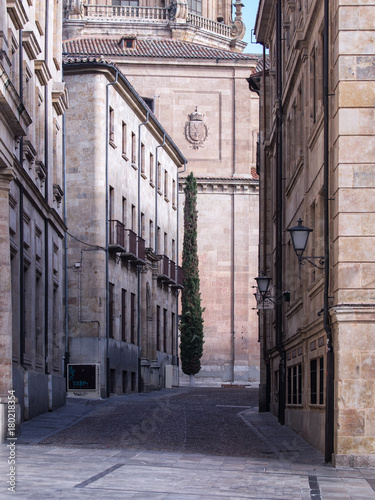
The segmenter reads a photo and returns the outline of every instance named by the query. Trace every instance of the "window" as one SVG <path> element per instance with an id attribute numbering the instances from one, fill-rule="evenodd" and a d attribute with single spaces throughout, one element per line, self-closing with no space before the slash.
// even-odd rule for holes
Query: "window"
<path id="1" fill-rule="evenodd" d="M 131 296 L 131 342 L 132 344 L 136 344 L 136 340 L 135 323 L 135 318 L 136 314 L 135 307 L 135 294 L 132 293 Z"/>
<path id="2" fill-rule="evenodd" d="M 123 342 L 126 342 L 126 290 L 122 288 L 121 299 L 121 337 Z M 125 392 L 127 391 L 122 391 Z"/>
<path id="3" fill-rule="evenodd" d="M 173 208 L 176 208 L 176 182 L 173 178 L 172 183 L 172 204 Z"/>
<path id="4" fill-rule="evenodd" d="M 141 234 L 139 235 L 141 238 L 145 238 L 144 237 L 146 231 L 145 226 L 145 216 L 142 212 L 141 214 Z"/>
<path id="5" fill-rule="evenodd" d="M 145 147 L 143 143 L 141 143 L 141 160 L 140 158 L 141 164 L 141 173 L 144 178 L 146 178 L 145 165 Z"/>
<path id="6" fill-rule="evenodd" d="M 154 99 L 150 98 L 143 97 L 143 99 L 146 104 L 153 113 L 154 111 Z"/>
<path id="7" fill-rule="evenodd" d="M 176 262 L 176 246 L 175 241 L 176 240 L 172 239 L 172 261 L 175 262 Z"/>
<path id="8" fill-rule="evenodd" d="M 168 192 L 168 174 L 167 170 L 164 170 L 164 197 L 166 201 L 169 201 Z"/>
<path id="9" fill-rule="evenodd" d="M 109 336 L 110 338 L 114 338 L 114 284 L 110 283 L 109 284 Z"/>
<path id="10" fill-rule="evenodd" d="M 319 404 L 322 405 L 324 404 L 324 359 L 322 356 L 319 360 Z"/>
<path id="11" fill-rule="evenodd" d="M 112 0 L 112 5 L 115 6 L 133 6 L 137 7 L 139 4 L 139 0 Z"/>
<path id="12" fill-rule="evenodd" d="M 133 204 L 132 206 L 131 221 L 131 229 L 134 233 L 135 230 L 136 224 L 136 208 Z"/>
<path id="13" fill-rule="evenodd" d="M 109 108 L 109 142 L 112 143 L 114 142 L 114 111 L 110 106 Z"/>
<path id="14" fill-rule="evenodd" d="M 125 228 L 126 228 L 127 220 L 127 201 L 125 197 L 122 197 L 122 223 L 123 223 Z"/>
<path id="15" fill-rule="evenodd" d="M 154 188 L 154 157 L 152 153 L 150 153 L 150 164 L 149 162 L 150 170 L 150 185 L 151 183 Z"/>
<path id="16" fill-rule="evenodd" d="M 157 310 L 156 327 L 156 348 L 159 352 L 160 350 L 160 306 L 157 306 Z"/>
<path id="17" fill-rule="evenodd" d="M 158 162 L 157 169 L 157 189 L 159 194 L 162 194 L 161 185 L 162 187 L 162 173 L 161 164 L 162 163 Z"/>
<path id="18" fill-rule="evenodd" d="M 109 186 L 109 221 L 114 220 L 114 188 L 111 186 Z"/>
<path id="19" fill-rule="evenodd" d="M 123 158 L 127 160 L 128 159 L 127 154 L 127 126 L 125 122 L 122 122 L 122 154 Z"/>
<path id="20" fill-rule="evenodd" d="M 176 330 L 175 326 L 175 313 L 172 312 L 171 315 L 171 328 L 172 346 L 172 350 L 171 355 L 176 354 L 176 341 L 175 334 Z"/>
<path id="21" fill-rule="evenodd" d="M 131 162 L 133 167 L 136 168 L 137 168 L 136 163 L 136 137 L 134 133 L 132 131 L 131 140 Z"/>
<path id="22" fill-rule="evenodd" d="M 157 247 L 155 250 L 158 255 L 161 255 L 161 228 L 159 227 L 157 227 Z"/>
<path id="23" fill-rule="evenodd" d="M 287 374 L 287 403 L 290 405 L 302 405 L 302 365 L 298 364 L 290 367 L 288 367 Z"/>
<path id="24" fill-rule="evenodd" d="M 150 220 L 149 223 L 149 247 L 152 248 L 153 248 L 154 232 L 154 225 L 152 220 Z"/>
<path id="25" fill-rule="evenodd" d="M 324 356 L 316 359 L 312 359 L 310 362 L 310 402 L 313 406 L 315 404 L 324 405 Z"/>
<path id="26" fill-rule="evenodd" d="M 188 4 L 189 12 L 200 15 L 202 15 L 202 0 L 188 0 Z"/>
<path id="27" fill-rule="evenodd" d="M 168 256 L 168 238 L 167 233 L 164 233 L 164 255 Z"/>
<path id="28" fill-rule="evenodd" d="M 168 327 L 167 314 L 167 309 L 164 308 L 163 311 L 163 344 L 164 352 L 167 352 L 167 331 Z"/>

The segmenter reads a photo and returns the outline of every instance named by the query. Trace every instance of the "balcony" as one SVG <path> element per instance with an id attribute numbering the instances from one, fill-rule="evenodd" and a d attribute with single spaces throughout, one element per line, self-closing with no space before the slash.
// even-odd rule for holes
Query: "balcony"
<path id="1" fill-rule="evenodd" d="M 157 279 L 163 283 L 169 285 L 173 289 L 183 289 L 183 275 L 182 268 L 175 265 L 177 264 L 166 256 L 162 255 L 159 263 L 159 267 Z"/>
<path id="2" fill-rule="evenodd" d="M 145 264 L 146 258 L 145 245 L 145 241 L 142 237 L 137 237 L 136 233 L 130 229 L 126 229 L 124 224 L 117 220 L 109 220 L 109 252 L 117 254 L 120 254 L 121 259 L 128 261 L 133 261 L 137 264 Z"/>
<path id="3" fill-rule="evenodd" d="M 109 251 L 117 253 L 118 252 L 122 252 L 126 250 L 125 241 L 125 228 L 124 224 L 119 221 L 115 220 L 110 220 L 109 223 L 110 224 L 109 229 Z"/>
<path id="4" fill-rule="evenodd" d="M 175 267 L 176 271 L 175 281 L 171 288 L 174 289 L 183 289 L 183 271 L 181 267 L 179 266 L 177 266 Z"/>
<path id="5" fill-rule="evenodd" d="M 146 261 L 145 240 L 142 238 L 138 236 L 137 239 L 137 263 L 140 264 L 144 264 L 147 262 Z"/>
<path id="6" fill-rule="evenodd" d="M 83 7 L 84 17 L 91 18 L 109 18 L 116 21 L 149 22 L 161 22 L 165 23 L 169 18 L 168 13 L 168 9 L 155 7 L 124 6 L 104 5 L 94 5 L 84 4 Z"/>
<path id="7" fill-rule="evenodd" d="M 89 19 L 109 19 L 112 21 L 138 23 L 147 22 L 163 24 L 169 23 L 170 19 L 170 13 L 168 8 L 131 6 L 99 5 L 83 4 L 83 17 Z M 225 37 L 229 39 L 233 38 L 233 25 L 227 25 L 192 13 L 188 13 L 187 18 L 183 21 L 188 25 L 202 29 L 204 31 Z"/>
<path id="8" fill-rule="evenodd" d="M 166 255 L 162 255 L 159 264 L 158 274 L 157 279 L 167 284 L 170 280 L 169 262 L 170 262 L 168 257 Z"/>

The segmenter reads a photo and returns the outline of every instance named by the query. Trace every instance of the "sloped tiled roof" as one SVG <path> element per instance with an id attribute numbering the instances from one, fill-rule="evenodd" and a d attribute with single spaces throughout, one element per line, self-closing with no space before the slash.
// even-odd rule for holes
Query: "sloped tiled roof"
<path id="1" fill-rule="evenodd" d="M 209 47 L 192 43 L 169 39 L 136 39 L 133 48 L 126 48 L 126 44 L 120 43 L 120 38 L 100 37 L 90 38 L 88 37 L 69 40 L 63 42 L 63 55 L 68 56 L 93 56 L 98 55 L 105 56 L 118 56 L 152 58 L 172 58 L 218 60 L 232 60 L 253 61 L 256 63 L 260 60 L 260 56 L 252 54 L 243 54 L 222 49 Z M 129 35 L 123 39 L 131 39 Z"/>

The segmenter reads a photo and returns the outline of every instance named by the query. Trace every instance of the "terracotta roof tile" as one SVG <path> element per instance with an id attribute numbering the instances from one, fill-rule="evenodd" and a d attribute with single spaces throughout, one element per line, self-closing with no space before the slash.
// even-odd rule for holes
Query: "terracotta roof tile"
<path id="1" fill-rule="evenodd" d="M 120 43 L 120 38 L 99 37 L 93 38 L 79 38 L 68 40 L 63 42 L 63 55 L 68 56 L 96 56 L 100 55 L 106 57 L 114 56 L 170 58 L 197 59 L 208 59 L 255 61 L 256 65 L 260 60 L 261 56 L 254 54 L 243 54 L 226 50 L 219 49 L 182 41 L 166 39 L 135 39 L 134 48 L 127 48 L 126 44 Z M 129 36 L 125 36 L 124 39 L 134 39 L 134 37 Z"/>

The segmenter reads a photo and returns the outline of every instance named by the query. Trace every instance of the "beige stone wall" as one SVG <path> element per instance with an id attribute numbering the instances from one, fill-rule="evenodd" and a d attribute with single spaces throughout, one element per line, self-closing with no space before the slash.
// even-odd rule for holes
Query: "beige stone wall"
<path id="1" fill-rule="evenodd" d="M 336 384 L 337 396 L 336 463 L 348 465 L 369 465 L 375 462 L 373 419 L 374 407 L 373 356 L 374 290 L 372 249 L 375 235 L 374 226 L 374 209 L 372 201 L 374 193 L 374 182 L 371 166 L 375 157 L 374 136 L 374 112 L 372 95 L 375 87 L 374 58 L 374 47 L 369 41 L 374 33 L 374 10 L 375 4 L 361 1 L 349 5 L 341 1 L 336 3 L 333 30 L 335 49 L 332 55 L 332 79 L 335 96 L 332 106 L 332 142 L 336 153 L 332 160 L 332 194 L 335 199 L 333 215 L 333 252 L 335 265 L 332 271 L 334 303 L 332 318 L 337 339 Z"/>
<path id="2" fill-rule="evenodd" d="M 338 1 L 330 4 L 329 94 L 330 240 L 330 314 L 333 333 L 335 357 L 335 409 L 334 462 L 338 465 L 370 465 L 374 460 L 372 418 L 374 395 L 372 371 L 372 333 L 374 298 L 372 277 L 373 209 L 372 201 L 374 184 L 370 166 L 374 156 L 372 92 L 375 75 L 373 69 L 374 50 L 368 42 L 373 32 L 373 5 L 361 1 L 350 3 Z M 285 180 L 285 195 L 283 199 L 283 223 L 286 229 L 295 225 L 300 216 L 305 225 L 313 229 L 305 255 L 323 256 L 323 124 L 322 51 L 323 1 L 310 3 L 304 1 L 299 12 L 286 3 L 283 9 L 283 25 L 287 31 L 283 46 L 283 176 Z M 284 233 L 283 279 L 285 288 L 291 289 L 291 302 L 283 307 L 283 346 L 286 352 L 287 384 L 286 421 L 315 446 L 324 451 L 325 381 L 321 381 L 326 369 L 325 335 L 322 320 L 324 273 L 308 264 L 303 266 L 299 277 L 296 257 L 288 235 Z M 271 70 L 267 90 L 267 103 L 261 183 L 267 182 L 271 195 L 261 190 L 261 213 L 269 214 L 261 244 L 262 265 L 273 277 L 274 263 L 265 247 L 269 241 L 276 245 L 271 221 L 275 208 L 272 199 L 275 181 L 271 174 L 276 147 L 273 133 L 274 85 Z M 271 312 L 264 312 L 261 323 L 263 353 L 270 357 L 271 377 L 271 408 L 276 414 L 278 399 L 278 354 L 272 348 L 275 344 Z M 257 22 L 258 36 L 270 46 L 270 65 L 275 65 L 275 29 L 272 17 L 267 18 L 269 2 L 261 2 L 262 17 Z M 302 370 L 294 391 L 293 369 L 297 372 Z M 262 384 L 266 383 L 264 369 Z"/>
<path id="3" fill-rule="evenodd" d="M 119 393 L 138 390 L 138 357 L 142 358 L 142 377 L 145 390 L 164 385 L 164 365 L 176 363 L 176 332 L 177 310 L 177 291 L 161 281 L 161 261 L 155 254 L 164 255 L 175 264 L 177 259 L 177 171 L 184 159 L 167 137 L 163 148 L 164 130 L 150 117 L 148 124 L 146 108 L 134 96 L 120 76 L 118 85 L 108 87 L 108 94 L 110 142 L 106 153 L 106 87 L 114 78 L 114 72 L 97 65 L 86 70 L 84 63 L 78 70 L 67 66 L 65 72 L 72 107 L 67 113 L 67 123 L 70 132 L 67 141 L 67 200 L 69 233 L 80 240 L 69 239 L 69 333 L 71 344 L 71 363 L 87 362 L 100 364 L 101 394 L 106 394 L 106 372 L 106 270 L 105 258 L 106 238 L 106 154 L 108 154 L 109 220 L 109 251 L 108 274 L 109 286 L 113 291 L 113 330 L 109 331 L 109 352 L 111 377 L 110 392 Z M 130 250 L 127 238 L 121 245 L 116 236 L 115 227 L 145 239 L 145 246 L 155 257 L 145 258 L 138 271 L 137 262 L 124 256 Z M 156 183 L 156 158 L 160 166 L 158 183 Z M 159 242 L 155 250 L 157 227 Z M 156 327 L 159 309 L 159 328 Z"/>
<path id="4" fill-rule="evenodd" d="M 199 242 L 201 263 L 202 299 L 205 306 L 205 344 L 203 362 L 207 369 L 200 373 L 200 383 L 222 384 L 226 382 L 259 383 L 259 350 L 257 330 L 258 321 L 251 287 L 257 272 L 257 247 L 258 229 L 257 182 L 252 175 L 256 160 L 256 144 L 258 129 L 258 96 L 249 92 L 247 79 L 256 66 L 258 59 L 241 60 L 194 58 L 178 59 L 172 56 L 159 58 L 114 56 L 110 59 L 118 65 L 141 96 L 153 100 L 155 115 L 188 160 L 187 173 L 193 171 L 201 186 L 198 198 L 200 214 Z M 64 35 L 65 39 L 80 36 L 122 36 L 130 33 L 138 38 L 174 39 L 192 42 L 198 47 L 202 45 L 240 52 L 244 49 L 242 23 L 238 18 L 236 28 L 231 31 L 231 4 L 227 1 L 202 1 L 202 17 L 158 20 L 151 23 L 144 19 L 136 24 L 129 19 L 92 14 L 73 12 L 67 13 L 64 23 Z M 189 136 L 190 119 L 196 109 L 202 116 L 204 137 L 198 145 Z M 182 251 L 183 217 L 180 212 L 180 256 Z M 224 17 L 224 23 L 217 23 L 217 17 Z M 212 281 L 219 287 L 213 291 Z"/>
<path id="5" fill-rule="evenodd" d="M 199 65 L 193 62 L 190 66 L 170 62 L 162 65 L 156 64 L 151 68 L 140 62 L 126 65 L 128 78 L 142 96 L 154 99 L 156 116 L 166 127 L 188 160 L 187 172 L 193 171 L 198 180 L 198 248 L 200 267 L 202 306 L 206 308 L 204 315 L 204 329 L 205 341 L 201 372 L 197 376 L 197 383 L 218 384 L 229 382 L 246 383 L 257 383 L 259 379 L 259 346 L 257 340 L 257 317 L 251 287 L 257 274 L 258 200 L 257 181 L 252 178 L 251 169 L 255 167 L 255 153 L 257 132 L 258 98 L 250 93 L 246 80 L 251 70 L 251 65 L 235 68 L 225 63 Z M 186 127 L 189 122 L 189 117 L 196 109 L 203 114 L 203 120 L 207 127 L 207 137 L 198 148 L 194 150 L 186 135 Z M 180 239 L 182 243 L 183 218 L 181 209 L 180 222 Z"/>
<path id="6" fill-rule="evenodd" d="M 30 3 L 16 2 L 2 2 L 0 18 L 1 82 L 0 90 L 2 106 L 0 113 L 0 166 L 2 181 L 2 220 L 7 228 L 3 233 L 3 253 L 10 255 L 10 260 L 3 258 L 1 275 L 6 277 L 2 297 L 7 306 L 4 310 L 5 317 L 1 323 L 2 350 L 0 394 L 14 388 L 21 407 L 19 419 L 27 419 L 65 403 L 65 382 L 63 377 L 64 325 L 63 290 L 64 284 L 63 263 L 63 244 L 64 226 L 62 218 L 63 176 L 62 147 L 62 116 L 67 105 L 67 97 L 61 78 L 61 34 L 62 4 L 51 6 L 47 20 L 44 9 Z"/>

